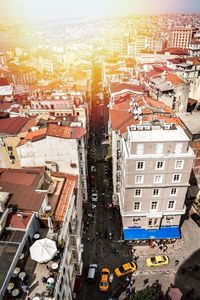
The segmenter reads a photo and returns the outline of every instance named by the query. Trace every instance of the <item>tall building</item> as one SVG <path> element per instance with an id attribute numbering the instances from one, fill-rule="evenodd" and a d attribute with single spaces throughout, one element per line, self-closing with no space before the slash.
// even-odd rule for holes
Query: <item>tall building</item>
<path id="1" fill-rule="evenodd" d="M 178 26 L 173 30 L 171 31 L 170 36 L 170 47 L 175 48 L 188 48 L 193 36 L 193 28 L 190 26 Z"/>
<path id="2" fill-rule="evenodd" d="M 121 99 L 112 105 L 110 112 L 110 131 L 112 142 L 113 172 L 113 199 L 116 204 L 119 204 L 122 218 L 123 230 L 125 240 L 140 240 L 161 239 L 180 238 L 179 226 L 181 217 L 185 212 L 185 205 L 184 203 L 189 181 L 194 155 L 189 143 L 189 139 L 179 124 L 181 124 L 177 117 L 173 117 L 171 109 L 163 103 L 144 96 L 124 97 L 124 101 Z"/>
<path id="3" fill-rule="evenodd" d="M 121 38 L 121 53 L 122 55 L 126 55 L 128 54 L 128 50 L 129 40 L 130 39 L 129 34 L 124 34 Z"/>

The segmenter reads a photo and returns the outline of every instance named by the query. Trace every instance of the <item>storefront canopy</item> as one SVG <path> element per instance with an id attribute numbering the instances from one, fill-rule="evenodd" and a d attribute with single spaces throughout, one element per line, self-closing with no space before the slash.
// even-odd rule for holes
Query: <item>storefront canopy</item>
<path id="1" fill-rule="evenodd" d="M 179 227 L 161 227 L 160 229 L 156 230 L 147 230 L 143 228 L 124 228 L 124 240 L 139 240 L 158 239 L 175 239 L 180 238 L 180 232 Z"/>

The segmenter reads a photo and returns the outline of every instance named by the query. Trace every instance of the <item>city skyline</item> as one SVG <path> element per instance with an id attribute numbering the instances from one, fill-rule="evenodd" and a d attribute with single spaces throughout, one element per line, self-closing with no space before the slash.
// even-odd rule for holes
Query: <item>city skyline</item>
<path id="1" fill-rule="evenodd" d="M 42 2 L 38 0 L 32 1 L 34 0 L 1 0 L 1 12 L 0 14 L 1 18 L 7 17 L 10 18 L 31 18 L 46 19 L 62 17 L 102 17 L 123 16 L 133 14 L 151 14 L 174 13 L 196 13 L 200 12 L 200 5 L 198 0 L 193 0 L 189 1 L 183 0 L 178 0 L 175 2 L 172 0 L 150 0 L 147 5 L 146 0 L 128 0 L 124 1 L 120 0 L 99 1 L 85 0 L 86 1 L 76 0 L 73 1 L 69 0 L 43 0 Z"/>

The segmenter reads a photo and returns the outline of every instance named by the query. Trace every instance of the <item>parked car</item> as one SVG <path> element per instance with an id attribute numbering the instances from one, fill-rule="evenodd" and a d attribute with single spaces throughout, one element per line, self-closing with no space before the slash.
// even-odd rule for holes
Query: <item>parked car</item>
<path id="1" fill-rule="evenodd" d="M 87 277 L 87 281 L 90 283 L 94 283 L 96 280 L 97 270 L 97 266 L 98 268 L 97 264 L 90 264 L 89 267 Z"/>
<path id="2" fill-rule="evenodd" d="M 101 278 L 99 284 L 99 290 L 103 292 L 104 292 L 108 291 L 109 287 L 109 282 L 110 270 L 107 268 L 103 268 L 101 271 Z"/>
<path id="3" fill-rule="evenodd" d="M 169 264 L 169 260 L 170 261 L 168 256 L 164 255 L 160 256 L 154 256 L 146 259 L 146 265 L 149 267 L 153 267 L 165 265 Z"/>
<path id="4" fill-rule="evenodd" d="M 200 217 L 197 213 L 193 213 L 191 216 L 191 217 L 196 224 L 200 227 Z"/>
<path id="5" fill-rule="evenodd" d="M 96 192 L 92 192 L 91 196 L 91 200 L 97 202 L 98 200 L 98 193 Z"/>
<path id="6" fill-rule="evenodd" d="M 115 276 L 119 278 L 119 277 L 124 276 L 128 274 L 133 273 L 135 270 L 136 272 L 137 266 L 135 262 L 129 262 L 127 263 L 126 263 L 118 267 L 114 270 Z"/>

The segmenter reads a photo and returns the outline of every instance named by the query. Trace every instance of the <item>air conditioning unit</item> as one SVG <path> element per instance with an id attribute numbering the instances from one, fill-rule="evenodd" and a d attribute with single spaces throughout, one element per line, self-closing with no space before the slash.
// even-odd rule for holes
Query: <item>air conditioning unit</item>
<path id="1" fill-rule="evenodd" d="M 131 131 L 135 131 L 137 129 L 136 125 L 131 125 L 130 128 Z"/>
<path id="2" fill-rule="evenodd" d="M 143 130 L 144 129 L 143 125 L 137 125 L 137 129 L 139 130 Z"/>
<path id="3" fill-rule="evenodd" d="M 170 124 L 164 124 L 164 128 L 165 130 L 169 130 L 170 128 Z"/>

